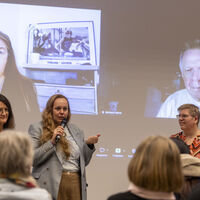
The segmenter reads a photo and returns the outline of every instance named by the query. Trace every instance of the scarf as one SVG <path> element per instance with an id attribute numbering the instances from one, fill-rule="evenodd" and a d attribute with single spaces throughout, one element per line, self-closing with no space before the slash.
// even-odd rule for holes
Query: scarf
<path id="1" fill-rule="evenodd" d="M 0 178 L 3 178 L 8 180 L 16 184 L 21 185 L 28 188 L 33 188 L 37 187 L 36 181 L 35 180 L 32 176 L 24 177 L 20 176 L 20 175 L 16 173 L 14 174 L 9 175 L 1 174 L 0 173 Z"/>

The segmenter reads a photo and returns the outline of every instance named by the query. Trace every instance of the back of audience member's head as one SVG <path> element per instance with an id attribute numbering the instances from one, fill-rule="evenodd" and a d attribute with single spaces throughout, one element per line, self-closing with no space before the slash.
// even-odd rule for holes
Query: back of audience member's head
<path id="1" fill-rule="evenodd" d="M 183 176 L 181 167 L 180 154 L 178 149 L 175 143 L 171 140 L 162 136 L 150 136 L 141 143 L 136 150 L 134 156 L 130 162 L 128 169 L 128 175 L 131 182 L 137 186 L 151 191 L 168 192 L 179 192 L 183 184 Z"/>
<path id="2" fill-rule="evenodd" d="M 169 138 L 173 141 L 173 143 L 174 141 L 177 146 L 180 152 L 180 154 L 190 154 L 190 149 L 188 145 L 182 140 L 179 138 Z"/>
<path id="3" fill-rule="evenodd" d="M 5 130 L 0 133 L 0 173 L 6 176 L 9 176 L 13 174 L 18 174 L 19 176 L 26 177 L 30 176 L 33 157 L 33 150 L 31 141 L 28 135 L 28 134 L 12 130 Z"/>

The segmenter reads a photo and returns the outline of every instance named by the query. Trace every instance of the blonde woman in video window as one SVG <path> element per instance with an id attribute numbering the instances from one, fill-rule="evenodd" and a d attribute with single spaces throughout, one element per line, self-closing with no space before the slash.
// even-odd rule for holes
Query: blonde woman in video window
<path id="1" fill-rule="evenodd" d="M 52 199 L 49 193 L 45 190 L 38 187 L 35 180 L 31 175 L 31 169 L 33 157 L 33 150 L 31 140 L 27 133 L 18 132 L 13 130 L 5 130 L 0 133 L 0 200 L 50 200 Z"/>
<path id="2" fill-rule="evenodd" d="M 128 191 L 116 194 L 108 198 L 108 200 L 148 200 L 152 199 L 157 200 L 175 200 L 179 199 L 179 194 L 178 194 L 181 190 L 183 183 L 183 176 L 181 166 L 180 155 L 179 150 L 175 143 L 169 139 L 162 136 L 150 136 L 141 143 L 136 150 L 136 152 L 133 157 L 129 164 L 128 171 L 128 176 L 131 184 Z"/>
<path id="3" fill-rule="evenodd" d="M 31 81 L 24 76 L 22 76 L 19 72 L 17 68 L 16 62 L 13 49 L 9 38 L 7 35 L 0 31 L 0 90 L 10 101 L 12 105 L 15 114 L 16 122 L 17 127 L 19 127 L 25 130 L 27 128 L 24 128 L 30 124 L 30 118 L 33 120 L 37 120 L 40 116 L 39 107 L 38 107 L 36 95 L 35 90 Z"/>

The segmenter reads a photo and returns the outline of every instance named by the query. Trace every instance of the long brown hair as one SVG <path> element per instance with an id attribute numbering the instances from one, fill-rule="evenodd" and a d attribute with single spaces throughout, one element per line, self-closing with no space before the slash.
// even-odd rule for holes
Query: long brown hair
<path id="1" fill-rule="evenodd" d="M 130 181 L 134 183 L 137 186 L 151 191 L 168 192 L 180 192 L 183 184 L 183 175 L 181 166 L 180 153 L 175 143 L 171 140 L 162 136 L 151 136 L 146 139 L 139 145 L 133 158 L 130 162 L 128 170 L 128 174 Z"/>
<path id="2" fill-rule="evenodd" d="M 41 140 L 41 144 L 42 144 L 48 141 L 52 138 L 53 134 L 54 131 L 56 127 L 55 123 L 53 119 L 53 107 L 55 100 L 59 98 L 63 98 L 67 100 L 68 104 L 68 110 L 67 123 L 68 123 L 71 117 L 71 113 L 68 99 L 63 95 L 61 94 L 56 94 L 50 97 L 42 114 L 42 115 L 43 133 L 40 142 Z M 59 142 L 61 146 L 63 151 L 64 151 L 66 158 L 68 158 L 70 154 L 69 145 L 69 144 L 66 138 L 61 136 L 61 138 L 59 141 Z"/>

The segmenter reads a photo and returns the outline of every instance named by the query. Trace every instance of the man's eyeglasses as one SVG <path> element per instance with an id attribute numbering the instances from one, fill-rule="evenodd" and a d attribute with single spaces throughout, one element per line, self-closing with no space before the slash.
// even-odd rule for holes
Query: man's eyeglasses
<path id="1" fill-rule="evenodd" d="M 185 119 L 187 118 L 192 115 L 183 114 L 179 114 L 175 116 L 177 117 L 175 118 L 180 119 L 180 118 Z"/>

